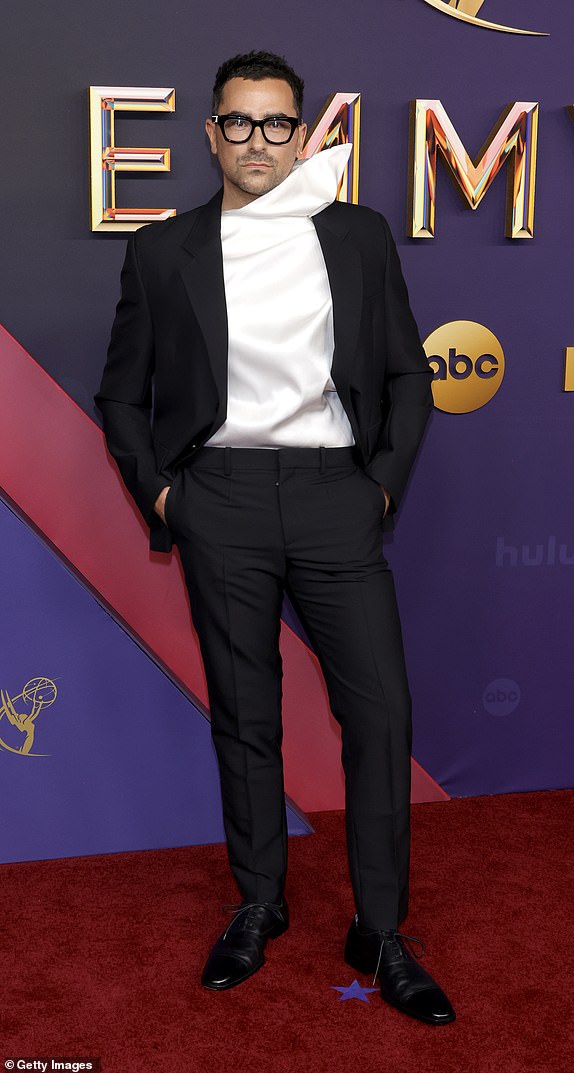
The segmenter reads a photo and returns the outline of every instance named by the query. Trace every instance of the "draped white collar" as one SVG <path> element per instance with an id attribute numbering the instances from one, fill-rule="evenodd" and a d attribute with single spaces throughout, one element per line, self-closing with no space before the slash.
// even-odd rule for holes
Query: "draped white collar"
<path id="1" fill-rule="evenodd" d="M 345 143 L 319 152 L 307 159 L 295 163 L 290 173 L 280 184 L 241 208 L 223 211 L 223 217 L 252 218 L 265 219 L 281 217 L 310 217 L 321 211 L 335 200 L 339 183 L 352 151 L 352 143 Z"/>

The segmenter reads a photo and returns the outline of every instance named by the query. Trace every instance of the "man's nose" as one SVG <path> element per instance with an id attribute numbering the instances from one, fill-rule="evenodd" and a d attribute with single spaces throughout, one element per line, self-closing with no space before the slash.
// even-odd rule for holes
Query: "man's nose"
<path id="1" fill-rule="evenodd" d="M 255 127 L 251 139 L 251 147 L 258 150 L 265 149 L 266 145 L 267 144 L 263 135 L 263 130 L 259 127 Z"/>

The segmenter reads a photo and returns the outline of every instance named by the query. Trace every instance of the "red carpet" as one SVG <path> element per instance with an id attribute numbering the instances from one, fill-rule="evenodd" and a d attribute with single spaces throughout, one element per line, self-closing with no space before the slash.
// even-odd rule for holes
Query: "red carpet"
<path id="1" fill-rule="evenodd" d="M 200 988 L 199 977 L 209 946 L 231 917 L 221 904 L 239 901 L 221 845 L 0 866 L 3 900 L 2 954 L 4 994 L 0 1008 L 0 1070 L 6 1057 L 101 1056 L 103 1073 L 324 1073 L 572 1073 L 574 1062 L 571 971 L 573 883 L 572 791 L 464 799 L 413 806 L 412 908 L 404 930 L 426 941 L 424 964 L 445 988 L 459 1015 L 453 1025 L 437 1029 L 414 1021 L 386 1006 L 375 991 L 365 1001 L 340 999 L 336 988 L 351 985 L 355 974 L 341 959 L 344 937 L 353 909 L 346 863 L 342 813 L 314 813 L 315 835 L 291 839 L 287 894 L 292 914 L 291 930 L 267 946 L 267 965 L 241 987 L 219 995 Z"/>

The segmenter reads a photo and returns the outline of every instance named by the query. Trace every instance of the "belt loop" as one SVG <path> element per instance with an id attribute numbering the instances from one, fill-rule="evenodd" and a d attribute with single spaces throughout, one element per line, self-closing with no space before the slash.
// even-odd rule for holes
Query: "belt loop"
<path id="1" fill-rule="evenodd" d="M 324 474 L 326 470 L 326 449 L 324 446 L 320 446 L 319 450 L 320 454 L 320 474 Z"/>
<path id="2" fill-rule="evenodd" d="M 224 446 L 224 474 L 228 477 L 231 473 L 231 446 Z"/>

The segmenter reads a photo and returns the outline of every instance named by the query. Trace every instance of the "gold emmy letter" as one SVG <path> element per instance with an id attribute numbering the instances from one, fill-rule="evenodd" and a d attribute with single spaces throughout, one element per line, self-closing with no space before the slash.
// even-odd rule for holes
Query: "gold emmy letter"
<path id="1" fill-rule="evenodd" d="M 162 111 L 175 112 L 175 90 L 171 88 L 158 88 L 94 86 L 89 87 L 90 124 L 91 230 L 96 231 L 134 231 L 143 223 L 167 218 L 177 214 L 174 208 L 116 208 L 115 172 L 151 171 L 161 172 L 170 170 L 170 148 L 140 147 L 116 147 L 115 142 L 115 112 L 120 111 L 137 112 Z"/>
<path id="2" fill-rule="evenodd" d="M 565 347 L 564 385 L 563 390 L 566 392 L 574 392 L 574 347 Z"/>
<path id="3" fill-rule="evenodd" d="M 352 143 L 353 147 L 350 158 L 338 188 L 337 200 L 358 204 L 360 132 L 360 94 L 337 92 L 330 97 L 308 132 L 303 157 L 307 158 L 322 150 L 338 144 Z"/>
<path id="4" fill-rule="evenodd" d="M 538 118 L 538 102 L 515 102 L 507 105 L 483 144 L 474 161 L 470 157 L 440 100 L 414 99 L 410 105 L 409 174 L 407 234 L 416 238 L 433 238 L 434 230 L 437 178 L 437 156 L 439 151 L 456 188 L 470 207 L 475 210 L 500 171 L 507 164 L 506 236 L 512 239 L 533 237 Z"/>

